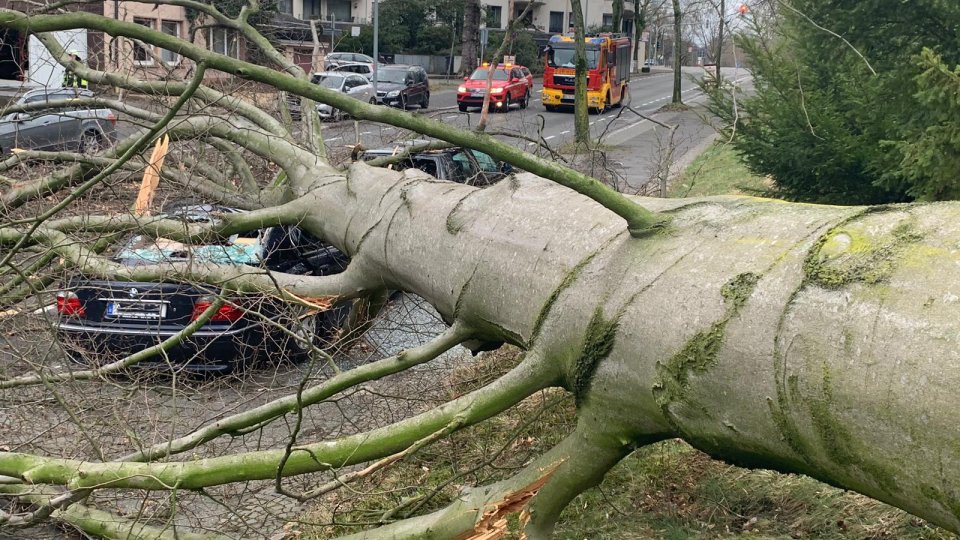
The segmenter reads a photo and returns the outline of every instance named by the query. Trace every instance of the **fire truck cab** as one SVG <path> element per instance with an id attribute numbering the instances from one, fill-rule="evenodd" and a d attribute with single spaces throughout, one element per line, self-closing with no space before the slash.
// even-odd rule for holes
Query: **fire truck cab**
<path id="1" fill-rule="evenodd" d="M 626 96 L 630 73 L 631 40 L 622 34 L 603 33 L 585 37 L 587 68 L 587 98 L 589 110 L 600 113 L 610 107 L 619 106 Z M 543 83 L 542 101 L 548 111 L 554 111 L 561 107 L 574 105 L 576 45 L 574 36 L 569 34 L 552 36 L 546 49 L 545 68 Z"/>

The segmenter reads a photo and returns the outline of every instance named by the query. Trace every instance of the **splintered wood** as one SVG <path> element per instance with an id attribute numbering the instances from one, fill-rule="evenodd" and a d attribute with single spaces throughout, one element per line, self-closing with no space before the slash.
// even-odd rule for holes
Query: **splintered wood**
<path id="1" fill-rule="evenodd" d="M 165 134 L 162 138 L 157 140 L 155 146 L 143 175 L 141 186 L 134 207 L 134 214 L 140 216 L 149 215 L 149 208 L 153 201 L 160 179 L 160 171 L 168 151 L 169 141 L 169 136 Z"/>
<path id="2" fill-rule="evenodd" d="M 454 540 L 502 540 L 509 531 L 508 518 L 513 513 L 520 512 L 520 533 L 519 540 L 526 540 L 526 536 L 522 531 L 529 518 L 529 514 L 525 508 L 527 504 L 549 480 L 556 471 L 562 462 L 557 462 L 544 469 L 543 475 L 529 484 L 508 494 L 498 501 L 486 504 L 484 513 L 471 532 L 459 536 Z"/>

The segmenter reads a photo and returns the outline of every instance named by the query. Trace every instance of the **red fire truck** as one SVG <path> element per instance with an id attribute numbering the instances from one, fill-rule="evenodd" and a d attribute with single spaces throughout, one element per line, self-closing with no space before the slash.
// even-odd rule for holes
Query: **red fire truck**
<path id="1" fill-rule="evenodd" d="M 595 112 L 601 112 L 612 106 L 619 106 L 626 95 L 630 72 L 631 39 L 621 34 L 603 33 L 586 37 L 586 56 L 588 71 L 588 107 Z M 575 38 L 569 34 L 551 36 L 547 46 L 542 101 L 548 111 L 554 111 L 561 107 L 574 105 L 575 73 Z"/>

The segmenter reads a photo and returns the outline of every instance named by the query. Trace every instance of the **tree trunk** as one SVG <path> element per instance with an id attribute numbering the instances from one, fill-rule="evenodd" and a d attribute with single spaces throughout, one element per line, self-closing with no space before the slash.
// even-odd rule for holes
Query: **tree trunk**
<path id="1" fill-rule="evenodd" d="M 634 16 L 634 39 L 633 60 L 634 72 L 638 72 L 642 65 L 644 59 L 639 59 L 639 45 L 642 39 L 642 35 L 646 25 L 646 11 L 649 4 L 649 0 L 644 0 L 641 7 L 641 0 L 633 0 Z"/>
<path id="2" fill-rule="evenodd" d="M 734 197 L 693 200 L 640 199 L 651 209 L 674 216 L 669 234 L 633 239 L 616 216 L 571 191 L 528 174 L 485 190 L 439 183 L 418 172 L 397 173 L 355 165 L 348 181 L 317 172 L 292 211 L 304 211 L 302 224 L 350 254 L 363 273 L 356 287 L 384 286 L 417 292 L 445 316 L 484 342 L 509 342 L 529 350 L 525 372 L 475 408 L 476 422 L 544 385 L 559 384 L 577 396 L 579 425 L 571 437 L 514 478 L 489 489 L 473 490 L 448 510 L 376 531 L 445 530 L 450 538 L 471 528 L 482 505 L 527 484 L 555 464 L 560 466 L 533 500 L 532 533 L 551 530 L 561 508 L 636 446 L 678 435 L 710 455 L 742 465 L 803 473 L 886 501 L 952 530 L 960 530 L 956 412 L 960 404 L 960 348 L 957 256 L 954 249 L 960 242 L 960 204 L 875 209 L 801 205 Z M 273 478 L 280 451 L 266 451 L 183 463 L 97 464 L 0 452 L 0 474 L 83 489 L 104 485 L 146 489 L 196 489 L 229 481 Z M 405 441 L 423 438 L 456 417 L 454 408 L 406 421 L 385 440 L 372 431 L 369 448 L 356 441 L 311 444 L 287 461 L 285 475 L 315 470 L 334 459 L 350 463 L 397 451 Z M 522 242 L 495 231 L 524 231 Z M 391 215 L 389 227 L 380 225 L 385 214 Z"/>
<path id="3" fill-rule="evenodd" d="M 674 20 L 674 52 L 673 56 L 674 80 L 671 103 L 677 105 L 682 104 L 682 53 L 683 48 L 682 29 L 682 13 L 680 0 L 672 0 Z"/>
<path id="4" fill-rule="evenodd" d="M 611 32 L 617 33 L 622 31 L 623 8 L 624 0 L 613 0 L 612 5 L 612 25 Z"/>
<path id="5" fill-rule="evenodd" d="M 720 0 L 719 7 L 719 17 L 718 40 L 715 58 L 715 81 L 718 88 L 720 87 L 721 81 L 721 63 L 722 57 L 725 26 L 726 22 L 725 21 L 726 13 L 725 0 Z"/>
<path id="6" fill-rule="evenodd" d="M 574 135 L 574 140 L 577 146 L 589 146 L 590 140 L 587 80 L 588 70 L 586 55 L 585 32 L 585 25 L 583 12 L 580 0 L 571 0 L 575 27 L 575 52 L 576 56 L 575 65 Z"/>
<path id="7" fill-rule="evenodd" d="M 465 0 L 465 6 L 462 39 L 462 70 L 465 75 L 468 75 L 474 71 L 479 64 L 480 35 L 479 31 L 480 27 L 481 11 L 479 0 Z"/>

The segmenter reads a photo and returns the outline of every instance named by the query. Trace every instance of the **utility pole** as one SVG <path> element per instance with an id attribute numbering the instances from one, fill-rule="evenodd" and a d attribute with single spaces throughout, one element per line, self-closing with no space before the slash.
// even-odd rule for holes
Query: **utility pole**
<path id="1" fill-rule="evenodd" d="M 379 48 L 378 37 L 379 29 L 378 6 L 379 0 L 374 0 L 373 5 L 373 23 L 374 27 L 373 32 L 373 68 L 372 83 L 374 95 L 376 100 L 378 85 Z"/>

